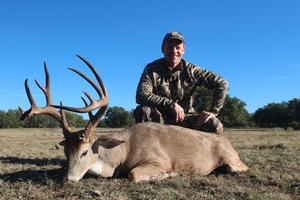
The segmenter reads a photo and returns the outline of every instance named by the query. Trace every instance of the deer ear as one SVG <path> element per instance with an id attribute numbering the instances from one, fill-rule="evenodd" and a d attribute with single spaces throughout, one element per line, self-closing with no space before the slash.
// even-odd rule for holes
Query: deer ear
<path id="1" fill-rule="evenodd" d="M 62 140 L 64 141 L 59 142 L 59 145 L 64 146 L 66 145 L 66 140 Z"/>
<path id="2" fill-rule="evenodd" d="M 100 137 L 96 140 L 94 144 L 101 146 L 105 148 L 110 149 L 115 147 L 125 142 L 122 140 L 115 139 L 109 136 L 102 136 Z"/>

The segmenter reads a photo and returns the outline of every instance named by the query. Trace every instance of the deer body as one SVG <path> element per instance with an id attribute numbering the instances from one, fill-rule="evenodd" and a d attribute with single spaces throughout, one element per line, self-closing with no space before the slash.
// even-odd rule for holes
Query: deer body
<path id="1" fill-rule="evenodd" d="M 137 124 L 131 127 L 115 133 L 98 135 L 94 134 L 94 130 L 108 107 L 108 95 L 105 87 L 99 75 L 91 64 L 82 57 L 77 56 L 86 63 L 97 79 L 99 85 L 84 74 L 73 68 L 69 68 L 90 83 L 97 92 L 100 98 L 99 100 L 94 100 L 86 91 L 84 93 L 90 101 L 89 105 L 83 97 L 82 99 L 86 107 L 77 108 L 60 105 L 53 105 L 50 90 L 50 79 L 46 63 L 44 63 L 44 68 L 46 76 L 46 87 L 43 87 L 35 80 L 39 88 L 44 92 L 47 103 L 45 107 L 38 107 L 35 102 L 28 86 L 28 80 L 25 81 L 25 87 L 27 95 L 31 105 L 31 108 L 25 112 L 19 107 L 22 114 L 21 121 L 35 115 L 46 114 L 50 115 L 59 121 L 62 128 L 65 140 L 59 144 L 65 145 L 64 151 L 67 158 L 67 163 L 61 168 L 66 171 L 65 180 L 77 182 L 87 173 L 103 177 L 127 177 L 133 181 L 159 180 L 179 175 L 192 174 L 207 174 L 221 166 L 225 166 L 228 173 L 247 171 L 248 169 L 240 159 L 237 153 L 226 138 L 212 133 L 203 132 L 173 125 L 166 125 L 150 122 Z M 71 132 L 72 127 L 68 125 L 64 110 L 82 113 L 88 113 L 90 119 L 85 129 L 77 132 Z M 95 114 L 91 114 L 93 110 L 97 110 Z M 60 108 L 59 112 L 54 108 Z"/>
<path id="2" fill-rule="evenodd" d="M 165 125 L 149 122 L 135 125 L 122 131 L 103 135 L 94 135 L 93 142 L 86 144 L 79 144 L 79 148 L 83 148 L 77 152 L 85 152 L 87 148 L 91 155 L 87 154 L 84 156 L 74 156 L 71 154 L 67 154 L 68 159 L 68 172 L 65 179 L 72 181 L 78 181 L 86 172 L 97 176 L 106 177 L 111 177 L 116 176 L 127 177 L 133 181 L 139 181 L 157 179 L 163 179 L 175 175 L 198 174 L 206 175 L 220 166 L 224 166 L 230 169 L 230 173 L 235 172 L 246 171 L 247 169 L 232 146 L 225 137 L 210 133 L 193 130 L 172 125 Z M 79 167 L 80 158 L 86 166 Z M 87 156 L 89 157 L 90 163 L 85 161 Z"/>

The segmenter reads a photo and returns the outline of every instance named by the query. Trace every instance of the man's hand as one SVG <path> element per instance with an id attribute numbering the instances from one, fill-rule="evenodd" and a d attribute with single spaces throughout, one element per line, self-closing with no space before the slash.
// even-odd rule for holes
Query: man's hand
<path id="1" fill-rule="evenodd" d="M 176 117 L 176 123 L 178 122 L 182 122 L 184 120 L 185 116 L 184 110 L 179 104 L 175 103 L 175 109 L 174 107 L 173 111 Z"/>
<path id="2" fill-rule="evenodd" d="M 199 119 L 198 117 L 197 125 L 200 127 L 210 119 L 216 117 L 214 113 L 205 111 L 203 111 L 203 112 L 199 114 Z"/>

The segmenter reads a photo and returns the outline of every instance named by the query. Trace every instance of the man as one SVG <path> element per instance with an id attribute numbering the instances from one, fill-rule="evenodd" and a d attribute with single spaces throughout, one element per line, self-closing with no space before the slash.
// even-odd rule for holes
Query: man
<path id="1" fill-rule="evenodd" d="M 146 66 L 139 81 L 136 94 L 136 101 L 139 105 L 134 112 L 136 123 L 149 121 L 168 124 L 174 124 L 189 128 L 221 134 L 223 130 L 223 126 L 219 119 L 216 117 L 223 105 L 226 95 L 228 89 L 228 85 L 227 81 L 215 73 L 197 66 L 182 59 L 186 49 L 184 36 L 177 32 L 171 32 L 166 34 L 163 40 L 161 48 L 164 58 L 156 60 Z M 203 86 L 209 89 L 213 90 L 213 101 L 209 111 L 204 111 L 195 116 L 193 105 L 193 94 L 197 86 Z"/>

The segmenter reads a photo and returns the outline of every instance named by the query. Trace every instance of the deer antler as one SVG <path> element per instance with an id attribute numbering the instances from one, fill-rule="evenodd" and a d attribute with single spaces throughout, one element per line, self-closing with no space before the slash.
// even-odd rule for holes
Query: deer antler
<path id="1" fill-rule="evenodd" d="M 84 61 L 91 70 L 95 76 L 100 86 L 100 87 L 92 80 L 84 74 L 76 69 L 68 68 L 78 74 L 91 84 L 101 98 L 98 100 L 94 100 L 87 92 L 83 91 L 84 93 L 90 101 L 90 104 L 87 103 L 85 99 L 81 97 L 86 107 L 78 108 L 63 106 L 61 102 L 60 105 L 53 105 L 52 102 L 50 90 L 50 81 L 49 74 L 47 68 L 46 63 L 44 63 L 44 68 L 46 76 L 46 88 L 42 87 L 35 79 L 35 81 L 39 88 L 44 92 L 46 99 L 47 103 L 45 107 L 41 108 L 37 107 L 32 95 L 28 86 L 28 79 L 26 79 L 25 84 L 26 92 L 31 105 L 31 108 L 25 112 L 19 107 L 22 114 L 21 119 L 22 120 L 26 119 L 32 116 L 42 114 L 47 114 L 52 116 L 57 119 L 60 123 L 62 127 L 64 136 L 67 137 L 70 133 L 71 128 L 68 126 L 66 118 L 63 110 L 73 111 L 79 113 L 88 113 L 90 119 L 85 129 L 79 137 L 79 139 L 84 140 L 88 140 L 90 135 L 93 131 L 99 122 L 101 118 L 104 114 L 108 106 L 108 96 L 107 91 L 99 75 L 93 66 L 86 60 L 82 56 L 77 55 L 80 59 Z M 92 111 L 99 108 L 100 108 L 93 116 Z M 59 108 L 61 112 L 59 112 L 54 108 Z"/>
<path id="2" fill-rule="evenodd" d="M 66 117 L 62 109 L 61 109 L 59 113 L 56 109 L 51 106 L 52 102 L 52 100 L 50 90 L 50 78 L 46 63 L 44 61 L 44 68 L 46 79 L 46 87 L 42 87 L 35 78 L 35 81 L 38 86 L 44 93 L 46 98 L 46 102 L 47 102 L 45 107 L 38 107 L 35 102 L 30 91 L 28 84 L 28 79 L 25 80 L 25 87 L 27 95 L 28 98 L 31 105 L 31 108 L 25 112 L 23 111 L 21 107 L 19 107 L 19 109 L 21 113 L 22 114 L 20 119 L 23 120 L 39 114 L 47 114 L 57 119 L 61 125 L 63 132 L 64 136 L 67 137 L 70 133 L 71 127 L 69 127 L 67 122 Z"/>
<path id="3" fill-rule="evenodd" d="M 92 85 L 93 87 L 97 92 L 100 98 L 99 100 L 94 100 L 87 92 L 83 91 L 84 93 L 90 101 L 90 104 L 87 103 L 83 97 L 81 97 L 86 107 L 78 108 L 71 107 L 59 105 L 50 105 L 53 107 L 62 109 L 79 113 L 88 113 L 90 118 L 89 122 L 86 127 L 84 132 L 81 136 L 81 139 L 85 138 L 88 139 L 90 135 L 96 127 L 99 122 L 101 118 L 104 114 L 108 106 L 108 94 L 104 84 L 103 84 L 102 80 L 97 72 L 93 66 L 85 59 L 79 55 L 77 55 L 80 59 L 84 61 L 91 70 L 93 73 L 99 84 L 101 88 L 92 80 L 84 74 L 76 69 L 70 68 L 69 69 L 73 71 L 82 77 Z M 93 110 L 97 109 L 100 108 L 93 116 L 92 112 Z"/>

